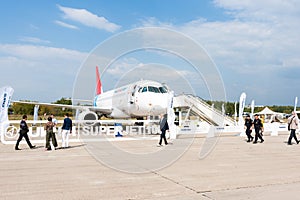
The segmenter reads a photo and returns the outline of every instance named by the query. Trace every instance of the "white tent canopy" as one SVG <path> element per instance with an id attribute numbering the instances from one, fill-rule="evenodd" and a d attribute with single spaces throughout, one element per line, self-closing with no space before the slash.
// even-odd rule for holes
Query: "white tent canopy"
<path id="1" fill-rule="evenodd" d="M 277 119 L 277 116 L 280 116 L 280 118 L 283 118 L 283 113 L 280 113 L 272 111 L 270 108 L 266 107 L 263 110 L 257 113 L 254 113 L 260 115 L 264 115 L 265 120 L 267 120 L 269 122 L 275 121 L 279 121 L 281 120 Z"/>
<path id="2" fill-rule="evenodd" d="M 280 114 L 282 113 L 278 113 L 273 111 L 267 107 L 266 106 L 263 110 L 257 113 L 254 114 L 263 115 L 273 115 Z"/>

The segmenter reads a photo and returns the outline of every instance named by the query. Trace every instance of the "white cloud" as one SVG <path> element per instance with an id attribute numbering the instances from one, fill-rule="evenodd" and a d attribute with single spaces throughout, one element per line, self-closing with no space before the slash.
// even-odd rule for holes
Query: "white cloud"
<path id="1" fill-rule="evenodd" d="M 225 67 L 238 70 L 243 68 L 243 66 L 255 66 L 261 69 L 270 70 L 270 65 L 276 69 L 283 67 L 300 67 L 300 63 L 297 58 L 300 51 L 299 42 L 300 44 L 300 29 L 299 25 L 300 17 L 300 6 L 294 1 L 269 0 L 265 1 L 253 0 L 238 1 L 230 0 L 214 0 L 215 4 L 230 12 L 235 17 L 231 20 L 227 21 L 208 21 L 202 18 L 194 20 L 182 25 L 171 24 L 167 24 L 160 22 L 156 19 L 152 18 L 145 20 L 143 26 L 158 26 L 170 28 L 177 30 L 190 36 L 206 48 L 215 61 Z"/>
<path id="2" fill-rule="evenodd" d="M 35 25 L 31 24 L 28 26 L 33 30 L 39 30 L 39 27 Z"/>
<path id="3" fill-rule="evenodd" d="M 29 37 L 23 36 L 25 37 L 20 37 L 19 41 L 20 39 L 20 41 L 33 43 L 40 44 L 38 43 L 43 44 L 49 44 L 50 42 L 51 41 L 41 39 L 39 38 L 33 37 Z"/>
<path id="4" fill-rule="evenodd" d="M 88 54 L 68 49 L 43 46 L 31 45 L 5 44 L 0 44 L 0 55 L 1 85 L 11 85 L 15 90 L 14 99 L 26 99 L 42 101 L 54 101 L 62 97 L 71 97 L 72 93 L 73 81 L 79 67 Z"/>
<path id="5" fill-rule="evenodd" d="M 46 46 L 32 45 L 7 44 L 1 44 L 0 47 L 0 55 L 6 55 L 28 60 L 41 61 L 39 60 L 45 61 L 44 59 L 48 59 L 46 61 L 51 61 L 51 59 L 56 60 L 56 61 L 61 59 L 64 60 L 80 60 L 84 59 L 87 55 L 88 54 L 77 51 L 63 48 L 50 47 Z"/>
<path id="6" fill-rule="evenodd" d="M 300 17 L 300 5 L 294 0 L 268 0 L 264 1 L 254 0 L 234 1 L 236 0 L 214 0 L 215 5 L 220 7 L 232 16 L 232 20 L 222 21 L 210 21 L 203 19 L 198 19 L 179 25 L 175 24 L 171 25 L 152 19 L 145 21 L 144 26 L 158 26 L 172 28 L 186 34 L 201 44 L 207 51 L 216 63 L 222 74 L 229 97 L 237 96 L 244 89 L 251 88 L 253 95 L 256 91 L 260 90 L 262 94 L 270 94 L 275 87 L 278 92 L 284 82 L 295 81 L 293 76 L 286 76 L 286 74 L 299 74 L 300 66 L 299 54 L 300 50 L 300 29 L 299 25 Z M 282 89 L 286 95 L 272 93 L 279 103 L 284 102 L 287 96 L 297 95 Z M 300 91 L 300 80 L 295 85 L 293 91 Z M 260 96 L 260 101 L 271 101 L 267 95 L 264 97 Z M 293 77 L 293 79 L 288 78 Z"/>
<path id="7" fill-rule="evenodd" d="M 131 83 L 141 80 L 151 80 L 156 81 L 161 83 L 165 83 L 170 86 L 172 90 L 176 91 L 176 94 L 185 93 L 192 93 L 193 91 L 189 85 L 189 81 L 186 77 L 190 75 L 193 75 L 190 71 L 178 70 L 171 68 L 170 66 L 159 63 L 143 63 L 132 57 L 128 57 L 123 59 L 116 63 L 108 69 L 107 74 L 104 74 L 103 81 L 104 84 L 109 83 L 110 89 L 116 88 Z"/>
<path id="8" fill-rule="evenodd" d="M 144 19 L 140 20 L 140 24 L 141 22 L 142 26 L 147 27 L 165 27 L 172 28 L 173 26 L 173 24 L 159 21 L 157 18 L 153 17 L 151 17 Z"/>
<path id="9" fill-rule="evenodd" d="M 57 20 L 53 22 L 56 23 L 56 24 L 61 26 L 64 27 L 72 29 L 80 29 L 78 27 L 64 22 Z"/>
<path id="10" fill-rule="evenodd" d="M 135 57 L 128 56 L 118 60 L 114 63 L 107 69 L 106 73 L 102 74 L 102 80 L 106 90 L 112 89 L 118 87 L 137 81 L 142 80 L 152 80 L 157 81 L 161 83 L 166 83 L 177 94 L 185 93 L 187 94 L 191 94 L 195 92 L 195 90 L 200 90 L 201 95 L 209 98 L 208 90 L 207 89 L 204 80 L 202 80 L 201 76 L 192 69 L 183 69 L 185 68 L 176 69 L 171 66 L 163 61 L 159 60 L 148 63 L 144 63 Z M 147 54 L 149 58 L 150 55 Z"/>
<path id="11" fill-rule="evenodd" d="M 108 21 L 105 17 L 97 16 L 98 15 L 92 13 L 85 9 L 77 9 L 73 8 L 65 7 L 58 5 L 58 7 L 63 13 L 64 11 L 64 16 L 62 16 L 66 19 L 72 20 L 80 23 L 86 26 L 93 27 L 101 30 L 105 30 L 110 32 L 114 32 L 120 29 L 120 26 L 111 22 Z"/>
<path id="12" fill-rule="evenodd" d="M 127 58 L 121 59 L 119 60 L 107 69 L 107 72 L 109 75 L 118 77 L 124 75 L 122 74 L 126 73 L 135 68 L 145 65 L 136 59 L 131 57 L 132 58 Z"/>
<path id="13" fill-rule="evenodd" d="M 263 21 L 269 20 L 272 21 L 280 21 L 285 18 L 290 17 L 294 18 L 295 14 L 299 16 L 299 8 L 298 1 L 294 0 L 266 0 L 262 1 L 258 0 L 245 0 L 241 1 L 229 0 L 214 0 L 215 5 L 225 9 L 231 14 L 237 18 L 250 20 Z"/>

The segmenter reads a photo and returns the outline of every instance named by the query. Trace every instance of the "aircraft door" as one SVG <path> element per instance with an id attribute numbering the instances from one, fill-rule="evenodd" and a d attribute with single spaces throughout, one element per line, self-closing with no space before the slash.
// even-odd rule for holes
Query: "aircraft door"
<path id="1" fill-rule="evenodd" d="M 135 85 L 134 86 L 131 90 L 129 96 L 129 102 L 131 105 L 135 103 L 136 93 L 138 91 L 138 87 L 139 86 Z"/>

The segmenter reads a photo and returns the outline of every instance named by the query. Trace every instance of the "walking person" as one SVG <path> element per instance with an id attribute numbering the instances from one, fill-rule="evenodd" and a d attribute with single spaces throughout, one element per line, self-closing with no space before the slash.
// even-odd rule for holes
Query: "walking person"
<path id="1" fill-rule="evenodd" d="M 48 121 L 45 126 L 46 132 L 46 143 L 45 147 L 47 151 L 51 150 L 50 139 L 52 139 L 52 143 L 55 148 L 57 147 L 57 142 L 55 136 L 55 132 L 54 134 L 53 129 L 55 125 L 52 121 L 52 118 L 50 117 L 48 117 Z"/>
<path id="2" fill-rule="evenodd" d="M 31 144 L 31 142 L 30 141 L 27 132 L 28 134 L 29 130 L 28 126 L 26 122 L 27 118 L 27 115 L 23 115 L 22 119 L 20 123 L 20 126 L 19 137 L 15 146 L 15 150 L 22 150 L 20 149 L 19 148 L 19 144 L 23 137 L 24 137 L 27 143 L 31 150 L 32 149 L 36 147 L 36 146 Z"/>
<path id="3" fill-rule="evenodd" d="M 69 117 L 69 114 L 67 113 L 66 112 L 62 128 L 62 148 L 68 148 L 69 146 L 69 134 L 73 133 L 72 132 L 72 121 Z"/>
<path id="4" fill-rule="evenodd" d="M 290 134 L 288 141 L 288 145 L 292 145 L 292 141 L 293 137 L 298 145 L 299 144 L 299 140 L 297 138 L 296 133 L 296 129 L 298 129 L 298 125 L 299 121 L 297 114 L 293 111 L 291 116 L 288 119 L 288 129 L 291 131 Z"/>
<path id="5" fill-rule="evenodd" d="M 53 133 L 53 139 L 51 140 L 55 140 L 56 145 L 57 143 L 56 135 L 57 131 L 57 127 L 58 121 L 54 116 L 53 114 L 50 114 L 50 116 L 52 119 L 53 125 L 54 123 L 53 131 L 54 135 Z"/>
<path id="6" fill-rule="evenodd" d="M 166 135 L 165 135 L 167 130 L 169 130 L 169 128 L 167 120 L 167 114 L 163 115 L 161 115 L 160 126 L 161 133 L 160 138 L 160 140 L 158 146 L 162 146 L 162 140 L 164 140 L 165 145 L 168 145 L 167 138 L 166 140 Z"/>
<path id="7" fill-rule="evenodd" d="M 262 121 L 259 119 L 259 115 L 257 114 L 256 113 L 255 118 L 253 122 L 253 126 L 251 127 L 254 127 L 255 133 L 255 138 L 253 144 L 256 144 L 258 139 L 258 137 L 261 141 L 262 144 L 264 141 L 264 139 L 262 137 L 263 134 L 262 134 L 264 130 Z"/>
<path id="8" fill-rule="evenodd" d="M 56 119 L 52 113 L 50 115 L 51 119 L 52 117 L 52 121 L 56 127 L 57 123 L 58 125 L 58 120 Z"/>
<path id="9" fill-rule="evenodd" d="M 251 135 L 253 122 L 249 115 L 247 115 L 245 120 L 245 124 L 244 125 L 246 130 L 245 132 L 248 138 L 247 142 L 249 142 L 253 141 L 253 136 Z"/>

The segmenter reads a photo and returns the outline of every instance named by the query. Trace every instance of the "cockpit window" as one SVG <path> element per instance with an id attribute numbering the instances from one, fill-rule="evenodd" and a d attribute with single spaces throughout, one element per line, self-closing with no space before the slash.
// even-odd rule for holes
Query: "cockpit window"
<path id="1" fill-rule="evenodd" d="M 163 93 L 167 93 L 167 89 L 164 87 L 159 87 L 160 92 Z"/>
<path id="2" fill-rule="evenodd" d="M 167 88 L 163 86 L 161 87 L 148 86 L 148 87 L 146 86 L 144 87 L 140 87 L 138 91 L 140 93 L 148 92 L 161 93 L 166 93 L 168 92 Z"/>
<path id="3" fill-rule="evenodd" d="M 157 87 L 149 86 L 148 87 L 149 92 L 160 93 L 160 91 Z"/>
<path id="4" fill-rule="evenodd" d="M 147 92 L 147 87 L 143 87 L 142 92 Z"/>

